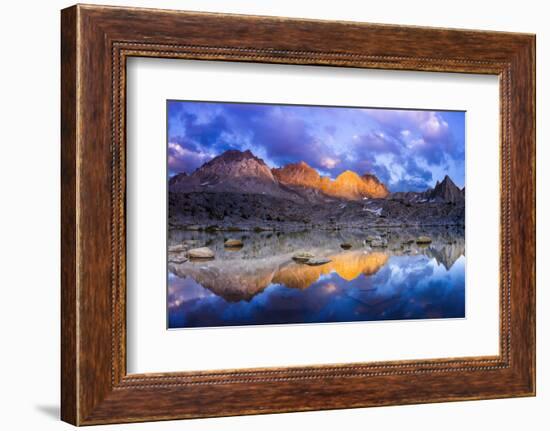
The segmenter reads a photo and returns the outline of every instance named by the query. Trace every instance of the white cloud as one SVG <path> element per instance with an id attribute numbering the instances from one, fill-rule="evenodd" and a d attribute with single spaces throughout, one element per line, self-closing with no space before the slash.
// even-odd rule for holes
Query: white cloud
<path id="1" fill-rule="evenodd" d="M 441 116 L 434 112 L 429 112 L 426 119 L 418 125 L 425 135 L 429 137 L 439 137 L 448 132 L 448 124 Z"/>
<path id="2" fill-rule="evenodd" d="M 168 142 L 168 164 L 171 170 L 180 171 L 191 172 L 198 167 L 213 157 L 215 155 L 202 151 L 192 151 L 175 142 Z"/>
<path id="3" fill-rule="evenodd" d="M 176 155 L 180 156 L 184 156 L 185 154 L 185 150 L 178 143 L 170 142 L 169 141 L 168 146 L 169 150 L 172 150 Z"/>
<path id="4" fill-rule="evenodd" d="M 341 160 L 328 157 L 323 157 L 320 162 L 320 164 L 324 167 L 328 169 L 332 169 L 341 162 L 339 161 Z"/>
<path id="5" fill-rule="evenodd" d="M 174 142 L 169 142 L 168 147 L 171 151 L 173 155 L 180 159 L 186 157 L 194 157 L 202 159 L 207 159 L 212 157 L 212 155 L 207 153 L 203 151 L 192 151 L 187 149 L 183 147 L 179 144 Z"/>

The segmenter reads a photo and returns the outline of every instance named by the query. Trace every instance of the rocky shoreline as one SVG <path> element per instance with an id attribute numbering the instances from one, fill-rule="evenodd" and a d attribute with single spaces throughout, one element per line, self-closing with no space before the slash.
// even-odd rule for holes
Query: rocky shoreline
<path id="1" fill-rule="evenodd" d="M 354 228 L 367 229 L 375 227 L 454 226 L 464 226 L 465 205 L 440 202 L 409 202 L 390 199 L 371 199 L 363 201 L 341 201 L 336 203 L 312 205 L 303 205 L 262 195 L 244 195 L 228 193 L 174 193 L 169 194 L 169 227 L 182 230 L 227 231 L 251 231 L 256 230 L 293 231 L 306 229 L 333 230 Z"/>
<path id="2" fill-rule="evenodd" d="M 335 271 L 348 281 L 364 274 L 371 275 L 377 271 L 392 257 L 402 258 L 420 256 L 426 256 L 448 269 L 465 253 L 464 232 L 462 228 L 430 228 L 413 228 L 328 231 L 276 232 L 225 232 L 187 231 L 175 230 L 169 231 L 168 256 L 168 270 L 178 277 L 191 277 L 209 290 L 231 301 L 249 300 L 273 282 L 302 289 L 319 279 L 321 275 Z M 227 247 L 229 240 L 238 241 L 240 247 Z"/>
<path id="3" fill-rule="evenodd" d="M 459 244 L 464 250 L 464 229 L 460 227 L 423 227 L 405 228 L 372 228 L 368 230 L 354 229 L 318 231 L 305 230 L 289 232 L 271 231 L 267 230 L 261 231 L 187 230 L 173 229 L 169 231 L 168 252 L 168 261 L 181 263 L 189 259 L 250 259 L 263 258 L 276 254 L 288 254 L 294 256 L 304 253 L 312 258 L 326 255 L 325 251 L 352 250 L 404 251 L 429 247 L 442 247 L 446 245 Z"/>

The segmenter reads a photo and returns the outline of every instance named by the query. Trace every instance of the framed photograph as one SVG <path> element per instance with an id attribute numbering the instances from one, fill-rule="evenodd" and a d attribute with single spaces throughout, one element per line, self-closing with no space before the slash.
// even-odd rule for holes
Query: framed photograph
<path id="1" fill-rule="evenodd" d="M 368 321 L 465 318 L 465 112 L 346 107 L 168 100 L 167 110 L 168 128 L 168 329 L 280 324 L 329 323 Z M 432 186 L 435 171 L 446 172 L 444 177 Z"/>
<path id="2" fill-rule="evenodd" d="M 528 396 L 535 395 L 535 35 L 81 5 L 62 10 L 62 156 L 62 420 L 82 425 Z"/>

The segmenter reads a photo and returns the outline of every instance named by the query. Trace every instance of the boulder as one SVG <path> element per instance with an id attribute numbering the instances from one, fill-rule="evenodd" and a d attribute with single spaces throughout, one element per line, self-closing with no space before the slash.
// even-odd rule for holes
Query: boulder
<path id="1" fill-rule="evenodd" d="M 243 242 L 241 240 L 237 239 L 228 239 L 224 242 L 224 246 L 230 248 L 234 248 L 241 247 L 243 246 Z"/>
<path id="2" fill-rule="evenodd" d="M 168 257 L 168 261 L 172 263 L 180 264 L 186 262 L 188 259 L 185 253 L 169 253 Z"/>
<path id="3" fill-rule="evenodd" d="M 291 258 L 297 262 L 301 263 L 305 263 L 309 261 L 311 259 L 315 257 L 312 253 L 306 252 L 301 252 L 297 253 Z"/>
<path id="4" fill-rule="evenodd" d="M 172 245 L 168 246 L 168 252 L 171 253 L 180 253 L 185 251 L 186 249 L 183 244 L 175 244 L 177 245 Z"/>
<path id="5" fill-rule="evenodd" d="M 187 256 L 191 259 L 213 259 L 214 257 L 214 253 L 210 248 L 206 247 L 202 247 L 198 248 L 195 248 L 188 251 Z"/>
<path id="6" fill-rule="evenodd" d="M 428 244 L 432 242 L 432 240 L 430 237 L 426 236 L 420 236 L 416 239 L 416 243 L 419 244 Z"/>
<path id="7" fill-rule="evenodd" d="M 197 240 L 189 239 L 185 239 L 187 240 L 182 240 L 179 244 L 169 245 L 168 248 L 168 252 L 171 253 L 181 253 L 193 248 L 199 247 L 201 244 L 201 242 Z"/>

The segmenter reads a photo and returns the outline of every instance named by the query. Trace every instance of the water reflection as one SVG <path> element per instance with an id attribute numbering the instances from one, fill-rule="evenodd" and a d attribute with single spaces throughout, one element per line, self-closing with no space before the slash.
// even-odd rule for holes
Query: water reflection
<path id="1" fill-rule="evenodd" d="M 263 233 L 215 234 L 175 231 L 170 234 L 170 245 L 190 241 L 199 245 L 208 245 L 216 254 L 215 260 L 178 263 L 169 263 L 168 308 L 170 328 L 292 323 L 337 322 L 464 317 L 465 303 L 464 299 L 465 265 L 463 232 L 440 229 L 429 231 L 433 241 L 429 246 L 407 244 L 407 240 L 420 232 L 389 231 L 377 232 L 387 239 L 387 247 L 377 249 L 365 245 L 365 232 L 302 232 L 290 234 Z M 329 263 L 317 267 L 294 262 L 291 256 L 300 249 L 331 259 Z M 224 250 L 223 241 L 228 236 L 243 239 L 244 247 L 239 250 Z M 340 247 L 342 241 L 351 242 L 352 249 L 344 252 Z"/>

